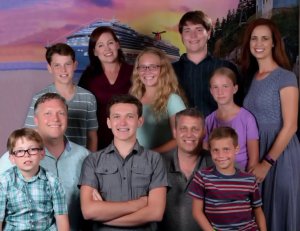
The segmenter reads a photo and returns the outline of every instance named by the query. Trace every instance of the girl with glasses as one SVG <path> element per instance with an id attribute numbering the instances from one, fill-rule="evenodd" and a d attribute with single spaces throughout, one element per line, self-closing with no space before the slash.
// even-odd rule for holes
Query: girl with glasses
<path id="1" fill-rule="evenodd" d="M 169 60 L 165 53 L 158 49 L 154 48 L 145 48 L 138 56 L 135 61 L 132 79 L 132 86 L 130 90 L 130 93 L 140 99 L 143 105 L 143 111 L 144 121 L 143 126 L 138 129 L 137 136 L 139 143 L 146 148 L 154 150 L 161 153 L 167 152 L 176 147 L 176 142 L 172 135 L 172 130 L 174 127 L 176 113 L 186 108 L 183 98 L 183 93 L 179 88 L 176 76 Z"/>

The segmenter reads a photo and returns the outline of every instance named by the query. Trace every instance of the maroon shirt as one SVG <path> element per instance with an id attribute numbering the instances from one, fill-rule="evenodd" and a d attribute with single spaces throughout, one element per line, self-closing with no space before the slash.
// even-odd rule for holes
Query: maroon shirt
<path id="1" fill-rule="evenodd" d="M 98 131 L 98 150 L 104 148 L 110 144 L 113 138 L 112 132 L 107 126 L 107 121 L 106 108 L 109 101 L 113 95 L 120 94 L 127 94 L 131 86 L 131 77 L 133 69 L 133 66 L 126 63 L 122 63 L 118 76 L 114 84 L 110 84 L 104 72 L 100 75 L 88 77 L 84 80 L 84 88 L 90 91 L 95 95 L 97 102 L 97 117 L 99 126 Z"/>

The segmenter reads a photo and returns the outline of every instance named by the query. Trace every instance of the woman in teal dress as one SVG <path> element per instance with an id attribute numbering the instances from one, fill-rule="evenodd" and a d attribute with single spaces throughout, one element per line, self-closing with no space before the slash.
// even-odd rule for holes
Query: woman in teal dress
<path id="1" fill-rule="evenodd" d="M 183 98 L 183 93 L 179 88 L 176 76 L 169 60 L 165 53 L 155 48 L 147 48 L 141 52 L 136 59 L 132 77 L 132 86 L 130 90 L 130 93 L 140 99 L 143 104 L 143 112 L 144 122 L 137 132 L 137 138 L 140 144 L 146 148 L 154 150 L 160 153 L 165 153 L 176 147 L 176 142 L 171 133 L 175 123 L 175 114 L 180 111 L 186 108 Z"/>

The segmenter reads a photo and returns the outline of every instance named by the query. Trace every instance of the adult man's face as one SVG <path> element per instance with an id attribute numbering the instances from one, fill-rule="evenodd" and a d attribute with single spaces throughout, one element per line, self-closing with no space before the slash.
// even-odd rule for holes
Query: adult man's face
<path id="1" fill-rule="evenodd" d="M 65 132 L 67 127 L 67 118 L 68 118 L 66 105 L 61 101 L 57 99 L 50 99 L 40 104 L 39 104 L 36 110 L 34 119 L 37 126 L 38 131 L 44 140 L 50 139 L 54 139 L 63 138 Z"/>
<path id="2" fill-rule="evenodd" d="M 204 136 L 203 120 L 200 118 L 182 115 L 178 118 L 176 126 L 174 130 L 173 131 L 174 136 L 176 139 L 179 153 L 180 152 L 190 154 L 197 154 L 198 149 L 201 144 L 202 146 L 202 140 Z"/>
<path id="3" fill-rule="evenodd" d="M 182 41 L 186 49 L 187 53 L 196 53 L 207 52 L 207 41 L 208 41 L 210 37 L 211 31 L 207 31 L 203 25 L 201 24 L 195 24 L 191 22 L 187 21 L 183 28 L 181 35 Z"/>

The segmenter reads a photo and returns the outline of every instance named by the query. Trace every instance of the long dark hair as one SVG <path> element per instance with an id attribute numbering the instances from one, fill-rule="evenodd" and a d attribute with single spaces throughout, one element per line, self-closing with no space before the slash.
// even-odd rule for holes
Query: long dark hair
<path id="1" fill-rule="evenodd" d="M 86 78 L 88 78 L 93 77 L 102 73 L 103 73 L 103 69 L 101 63 L 101 62 L 97 56 L 95 56 L 94 51 L 97 42 L 100 36 L 104 33 L 110 33 L 115 41 L 120 44 L 120 41 L 116 35 L 113 29 L 107 26 L 101 26 L 103 27 L 98 27 L 94 29 L 90 36 L 88 48 L 88 54 L 90 62 L 89 66 L 86 69 L 83 73 L 80 80 L 78 84 L 79 85 L 84 87 L 84 83 Z M 125 62 L 125 57 L 121 49 L 119 47 L 118 54 L 118 61 L 121 63 Z"/>
<path id="2" fill-rule="evenodd" d="M 267 26 L 271 30 L 274 47 L 272 49 L 272 56 L 275 62 L 280 66 L 286 69 L 290 70 L 291 66 L 285 50 L 284 44 L 281 35 L 277 26 L 269 19 L 262 18 L 258 18 L 250 23 L 247 27 L 244 36 L 241 55 L 241 61 L 240 59 L 242 73 L 245 78 L 244 81 L 246 92 L 250 86 L 252 80 L 254 76 L 258 69 L 258 64 L 256 58 L 251 54 L 250 49 L 250 43 L 251 35 L 254 29 L 258 26 Z"/>

